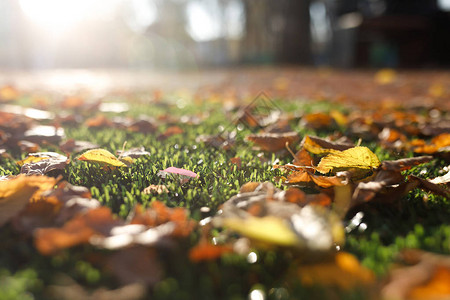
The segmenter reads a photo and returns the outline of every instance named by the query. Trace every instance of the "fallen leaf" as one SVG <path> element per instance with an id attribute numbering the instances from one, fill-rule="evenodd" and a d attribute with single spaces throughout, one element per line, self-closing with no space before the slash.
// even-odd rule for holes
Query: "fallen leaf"
<path id="1" fill-rule="evenodd" d="M 445 175 L 433 178 L 434 179 L 429 179 L 430 182 L 436 184 L 446 184 L 450 183 L 450 171 L 448 171 Z M 450 166 L 448 166 L 447 169 L 450 169 Z"/>
<path id="2" fill-rule="evenodd" d="M 217 245 L 211 244 L 207 242 L 201 242 L 189 250 L 189 259 L 193 262 L 197 263 L 203 261 L 210 261 L 215 260 L 219 258 L 225 254 L 233 251 L 232 247 L 228 245 Z"/>
<path id="3" fill-rule="evenodd" d="M 354 147 L 354 144 L 344 143 L 338 143 L 326 140 L 318 137 L 310 136 L 305 136 L 301 144 L 305 150 L 311 153 L 320 155 L 325 154 L 333 153 L 337 151 L 343 151 Z"/>
<path id="4" fill-rule="evenodd" d="M 136 147 L 138 148 L 133 148 L 126 151 L 122 151 L 120 150 L 116 151 L 117 155 L 118 155 L 121 157 L 130 157 L 136 159 L 142 156 L 150 156 L 151 154 L 147 151 L 146 151 L 144 147 Z"/>
<path id="5" fill-rule="evenodd" d="M 123 222 L 114 218 L 109 208 L 105 207 L 100 207 L 98 208 L 92 209 L 83 214 L 76 216 L 65 223 L 63 227 L 59 228 L 41 228 L 36 230 L 34 234 L 34 243 L 39 252 L 44 255 L 50 255 L 56 253 L 61 250 L 82 244 L 87 244 L 94 235 L 101 235 L 105 236 L 109 235 L 111 229 L 115 226 L 121 225 Z"/>
<path id="6" fill-rule="evenodd" d="M 296 235 L 291 229 L 289 222 L 280 218 L 274 216 L 256 217 L 250 216 L 245 219 L 231 218 L 227 218 L 223 221 L 223 225 L 227 228 L 259 242 L 271 245 L 284 246 L 296 246 L 300 244 L 300 241 Z"/>
<path id="7" fill-rule="evenodd" d="M 301 125 L 316 130 L 327 129 L 336 125 L 334 119 L 329 115 L 325 113 L 312 113 L 306 115 L 302 117 L 301 121 Z"/>
<path id="8" fill-rule="evenodd" d="M 195 226 L 195 222 L 189 218 L 189 214 L 187 210 L 183 208 L 179 207 L 173 208 L 169 208 L 160 201 L 152 201 L 150 208 L 144 210 L 141 206 L 136 206 L 134 216 L 130 223 L 131 224 L 140 224 L 145 225 L 151 227 L 155 227 L 167 223 L 173 223 L 175 226 L 169 234 L 176 237 L 185 237 L 189 235 Z"/>
<path id="9" fill-rule="evenodd" d="M 116 157 L 113 154 L 108 151 L 104 149 L 92 149 L 94 150 L 89 150 L 85 152 L 76 159 L 90 162 L 94 162 L 106 165 L 118 167 L 127 167 L 127 165 Z"/>
<path id="10" fill-rule="evenodd" d="M 295 132 L 285 132 L 283 133 L 272 133 L 252 134 L 247 136 L 246 139 L 256 144 L 261 151 L 276 152 L 285 149 L 287 145 L 291 145 L 295 143 L 299 140 L 299 135 Z"/>
<path id="11" fill-rule="evenodd" d="M 448 150 L 444 150 L 448 147 L 450 147 L 450 133 L 442 133 L 432 139 L 430 144 L 415 147 L 413 150 L 415 153 L 434 154 L 440 151 L 450 151 Z"/>
<path id="12" fill-rule="evenodd" d="M 314 160 L 304 147 L 303 147 L 296 153 L 295 154 L 294 159 L 292 163 L 293 164 L 299 166 L 313 166 L 313 164 Z"/>
<path id="13" fill-rule="evenodd" d="M 384 170 L 395 171 L 401 171 L 408 170 L 414 166 L 422 164 L 430 161 L 434 158 L 431 156 L 423 156 L 419 157 L 415 157 L 402 159 L 391 161 L 383 161 L 381 164 L 380 168 Z"/>
<path id="14" fill-rule="evenodd" d="M 23 166 L 24 164 L 31 163 L 35 163 L 40 161 L 49 159 L 62 160 L 67 160 L 67 157 L 55 152 L 40 152 L 36 153 L 29 153 L 27 157 L 25 159 L 16 162 L 19 166 Z"/>
<path id="15" fill-rule="evenodd" d="M 333 286 L 345 290 L 350 290 L 358 287 L 370 285 L 375 282 L 375 276 L 371 271 L 360 264 L 356 257 L 351 254 L 344 252 L 340 252 L 335 255 L 331 261 L 327 261 L 305 265 L 301 265 L 298 270 L 298 274 L 302 283 L 307 286 L 317 285 L 325 287 Z"/>
<path id="16" fill-rule="evenodd" d="M 340 171 L 351 170 L 355 177 L 364 177 L 381 164 L 378 158 L 371 150 L 366 147 L 359 146 L 352 148 L 346 150 L 332 153 L 321 159 L 319 164 L 316 169 L 320 172 L 325 174 L 330 172 L 335 173 Z"/>
<path id="17" fill-rule="evenodd" d="M 75 153 L 84 151 L 97 148 L 99 147 L 98 145 L 87 141 L 78 141 L 73 139 L 69 139 L 59 145 L 60 150 L 66 153 Z"/>
<path id="18" fill-rule="evenodd" d="M 17 162 L 17 164 L 21 165 L 21 169 L 20 173 L 28 175 L 43 175 L 51 171 L 56 170 L 62 170 L 70 163 L 70 159 L 64 156 L 54 152 L 40 152 L 38 153 L 32 153 L 28 154 L 28 157 L 23 160 Z"/>
<path id="19" fill-rule="evenodd" d="M 184 133 L 184 131 L 181 127 L 177 126 L 169 126 L 164 132 L 159 135 L 157 139 L 160 140 L 164 140 L 171 136 Z"/>
<path id="20" fill-rule="evenodd" d="M 328 188 L 334 186 L 338 186 L 347 184 L 347 179 L 339 176 L 328 176 L 316 175 L 307 168 L 302 167 L 288 164 L 289 165 L 278 166 L 274 166 L 274 168 L 280 168 L 285 170 L 292 171 L 287 176 L 284 182 L 286 184 L 306 186 L 313 186 L 315 185 L 324 188 Z"/>
<path id="21" fill-rule="evenodd" d="M 4 225 L 8 221 L 15 216 L 31 201 L 39 199 L 41 192 L 48 190 L 53 188 L 57 181 L 55 178 L 43 176 L 31 176 L 19 175 L 17 177 L 1 181 L 0 182 L 0 226 Z"/>
<path id="22" fill-rule="evenodd" d="M 110 120 L 104 115 L 99 114 L 99 115 L 96 116 L 85 121 L 85 126 L 92 128 L 111 127 L 113 127 L 113 124 L 111 120 Z"/>
<path id="23" fill-rule="evenodd" d="M 412 266 L 407 266 L 391 270 L 389 282 L 385 285 L 381 291 L 382 299 L 414 300 L 425 299 L 447 299 L 450 295 L 450 256 L 436 254 L 419 250 L 407 249 L 402 252 L 400 256 L 407 263 L 412 264 Z"/>

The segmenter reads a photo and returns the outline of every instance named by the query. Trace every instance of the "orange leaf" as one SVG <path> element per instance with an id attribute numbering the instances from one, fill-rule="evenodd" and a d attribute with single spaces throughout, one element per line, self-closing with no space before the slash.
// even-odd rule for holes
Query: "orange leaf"
<path id="1" fill-rule="evenodd" d="M 24 208 L 27 203 L 39 199 L 41 192 L 52 189 L 58 180 L 54 178 L 43 176 L 28 176 L 21 175 L 8 180 L 0 181 L 0 226 L 7 222 Z"/>
<path id="2" fill-rule="evenodd" d="M 114 218 L 109 208 L 105 207 L 98 208 L 92 209 L 83 214 L 75 217 L 69 221 L 61 228 L 42 228 L 35 231 L 35 244 L 37 249 L 44 255 L 48 255 L 53 254 L 63 249 L 82 244 L 88 243 L 90 238 L 95 234 L 104 235 L 108 235 L 111 228 L 121 224 L 122 222 Z"/>
<path id="3" fill-rule="evenodd" d="M 219 258 L 224 254 L 232 252 L 233 250 L 231 246 L 223 245 L 214 245 L 206 242 L 202 242 L 189 250 L 189 258 L 192 262 L 209 261 Z"/>

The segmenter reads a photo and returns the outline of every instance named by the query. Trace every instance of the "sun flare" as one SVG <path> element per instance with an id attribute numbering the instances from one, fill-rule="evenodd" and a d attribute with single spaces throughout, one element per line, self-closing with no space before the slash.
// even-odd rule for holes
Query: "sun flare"
<path id="1" fill-rule="evenodd" d="M 103 19 L 109 17 L 117 7 L 119 2 L 118 0 L 109 1 L 93 0 L 19 0 L 20 6 L 26 17 L 37 26 L 38 26 L 46 31 L 55 32 L 63 32 L 76 26 L 86 19 L 98 18 Z"/>

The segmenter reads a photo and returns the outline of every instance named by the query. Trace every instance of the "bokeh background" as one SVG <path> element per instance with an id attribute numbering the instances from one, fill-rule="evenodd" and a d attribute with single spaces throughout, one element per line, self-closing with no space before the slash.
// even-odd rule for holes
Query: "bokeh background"
<path id="1" fill-rule="evenodd" d="M 41 70 L 70 68 L 148 70 L 193 70 L 223 66 L 297 64 L 315 66 L 327 66 L 343 68 L 448 68 L 450 64 L 450 0 L 257 0 L 31 0 L 0 0 L 0 70 Z"/>

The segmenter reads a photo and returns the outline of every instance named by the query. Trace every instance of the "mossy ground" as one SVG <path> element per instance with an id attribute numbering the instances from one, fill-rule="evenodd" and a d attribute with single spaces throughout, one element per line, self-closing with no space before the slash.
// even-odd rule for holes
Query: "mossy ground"
<path id="1" fill-rule="evenodd" d="M 273 163 L 288 163 L 293 159 L 289 156 L 281 157 L 267 153 L 261 156 L 242 140 L 231 150 L 227 151 L 196 142 L 196 137 L 202 134 L 217 134 L 221 126 L 230 126 L 230 120 L 222 111 L 222 103 L 207 102 L 195 103 L 170 96 L 158 105 L 140 102 L 139 97 L 122 99 L 114 97 L 105 101 L 126 101 L 132 106 L 129 112 L 120 115 L 138 116 L 143 115 L 156 117 L 169 114 L 185 132 L 162 140 L 157 139 L 158 133 L 163 132 L 167 125 L 161 125 L 156 134 L 131 133 L 125 130 L 105 128 L 101 129 L 88 128 L 84 125 L 65 128 L 67 138 L 89 141 L 113 152 L 121 148 L 126 140 L 128 148 L 143 146 L 152 155 L 140 158 L 129 168 L 122 168 L 110 171 L 102 169 L 97 165 L 73 159 L 62 175 L 69 183 L 88 187 L 94 197 L 113 209 L 119 216 L 126 217 L 137 202 L 147 205 L 155 199 L 162 200 L 169 206 L 181 206 L 189 209 L 192 217 L 198 220 L 206 216 L 198 210 L 204 206 L 211 207 L 211 214 L 217 210 L 218 206 L 238 192 L 241 185 L 249 181 L 271 181 L 281 188 L 274 178 L 281 172 L 272 168 Z M 257 263 L 249 264 L 244 256 L 227 255 L 218 261 L 198 264 L 191 263 L 187 257 L 187 249 L 196 243 L 198 237 L 196 233 L 166 256 L 170 258 L 164 279 L 152 289 L 152 299 L 246 299 L 250 291 L 256 287 L 263 289 L 270 299 L 290 299 L 322 295 L 321 288 L 306 288 L 299 285 L 287 287 L 280 281 L 281 275 L 289 268 L 291 257 L 287 254 L 274 251 L 260 251 Z M 442 197 L 429 195 L 420 190 L 413 190 L 403 199 L 401 211 L 388 208 L 365 212 L 362 222 L 366 224 L 348 232 L 344 250 L 354 254 L 360 259 L 363 265 L 371 269 L 379 276 L 384 276 L 402 248 L 418 248 L 434 252 L 450 254 L 450 201 Z M 29 238 L 15 236 L 9 227 L 4 227 L 0 232 L 1 243 L 0 272 L 0 299 L 46 299 L 46 286 L 53 284 L 59 273 L 67 274 L 89 290 L 101 286 L 114 287 L 115 281 L 85 259 L 85 254 L 92 250 L 91 246 L 80 246 L 50 257 L 44 257 L 38 254 Z M 345 110 L 347 108 L 326 102 L 288 101 L 279 98 L 275 103 L 287 113 L 326 111 L 333 109 Z M 188 169 L 199 174 L 199 178 L 182 185 L 176 180 L 164 180 L 157 176 L 158 171 L 171 166 Z M 425 178 L 439 176 L 437 172 L 445 166 L 442 160 L 436 159 L 431 162 L 414 168 L 408 172 Z M 12 153 L 13 159 L 1 158 L 0 175 L 19 174 L 19 168 L 14 161 L 24 157 L 26 153 Z M 302 127 L 297 121 L 290 126 L 301 135 L 310 134 L 325 136 L 336 130 L 345 133 L 346 128 L 337 128 L 318 132 Z M 363 139 L 362 144 L 372 149 L 382 160 L 399 158 L 398 154 L 386 150 L 374 143 L 367 143 Z M 150 184 L 165 184 L 170 192 L 156 196 L 143 194 L 142 190 Z M 184 124 L 182 116 L 199 116 L 205 113 L 209 114 L 197 124 Z M 358 290 L 337 295 L 342 298 L 357 299 L 362 297 Z M 230 157 L 240 156 L 242 163 L 240 170 L 229 162 Z M 57 147 L 48 145 L 40 151 L 58 151 Z M 245 128 L 240 134 L 244 136 L 251 131 Z M 21 103 L 26 105 L 29 99 L 23 98 Z M 107 114 L 111 118 L 117 114 Z M 424 203 L 425 195 L 429 200 Z M 413 155 L 408 153 L 401 157 Z"/>

